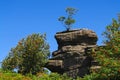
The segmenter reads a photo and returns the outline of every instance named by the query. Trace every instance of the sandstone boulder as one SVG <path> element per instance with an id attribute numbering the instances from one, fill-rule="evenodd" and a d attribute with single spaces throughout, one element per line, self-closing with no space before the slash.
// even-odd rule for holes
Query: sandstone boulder
<path id="1" fill-rule="evenodd" d="M 96 33 L 91 30 L 81 29 L 77 30 L 75 30 L 60 32 L 56 33 L 55 38 L 58 44 L 58 50 L 54 51 L 52 54 L 53 56 L 46 65 L 46 67 L 52 71 L 53 72 L 57 72 L 61 74 L 65 73 L 69 76 L 74 78 L 78 76 L 82 77 L 87 74 L 89 74 L 89 70 L 88 70 L 91 66 L 92 59 L 89 55 L 88 57 L 88 52 L 90 52 L 90 50 L 88 49 L 96 47 L 96 44 L 98 39 Z"/>

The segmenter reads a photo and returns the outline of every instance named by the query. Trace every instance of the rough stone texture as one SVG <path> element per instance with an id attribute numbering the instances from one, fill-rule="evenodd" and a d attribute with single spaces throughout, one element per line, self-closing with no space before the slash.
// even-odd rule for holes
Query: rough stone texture
<path id="1" fill-rule="evenodd" d="M 94 32 L 90 30 L 84 30 L 86 29 L 82 30 L 72 30 L 68 32 L 58 32 L 55 36 L 56 39 L 59 46 L 58 48 L 60 49 L 62 47 L 68 45 L 84 45 L 82 46 L 86 45 L 84 46 L 89 45 L 95 45 L 97 41 L 97 37 L 95 33 L 96 32 Z"/>
<path id="2" fill-rule="evenodd" d="M 60 32 L 56 33 L 55 38 L 57 40 L 58 46 L 58 50 L 54 51 L 52 54 L 53 56 L 46 65 L 46 67 L 52 71 L 53 72 L 57 72 L 61 74 L 65 73 L 71 77 L 76 78 L 78 76 L 82 77 L 86 74 L 89 74 L 89 72 L 91 65 L 92 59 L 89 55 L 88 57 L 88 52 L 90 52 L 89 49 L 96 47 L 96 43 L 98 39 L 96 33 L 90 30 L 80 29 L 79 30 L 75 30 Z"/>

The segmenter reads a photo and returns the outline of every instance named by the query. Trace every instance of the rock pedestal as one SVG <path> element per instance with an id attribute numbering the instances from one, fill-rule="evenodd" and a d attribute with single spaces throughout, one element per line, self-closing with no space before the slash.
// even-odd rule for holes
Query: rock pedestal
<path id="1" fill-rule="evenodd" d="M 90 51 L 87 49 L 91 48 L 96 47 L 96 43 L 98 39 L 96 33 L 90 30 L 82 29 L 78 30 L 74 30 L 61 32 L 56 33 L 55 38 L 57 42 L 58 46 L 58 50 L 57 50 L 52 53 L 53 57 L 49 60 L 46 66 L 49 69 L 53 72 L 57 72 L 61 74 L 65 73 L 69 76 L 74 78 L 78 76 L 82 77 L 86 74 L 89 74 L 89 69 L 91 65 L 92 58 L 89 55 L 88 57 L 87 51 Z"/>

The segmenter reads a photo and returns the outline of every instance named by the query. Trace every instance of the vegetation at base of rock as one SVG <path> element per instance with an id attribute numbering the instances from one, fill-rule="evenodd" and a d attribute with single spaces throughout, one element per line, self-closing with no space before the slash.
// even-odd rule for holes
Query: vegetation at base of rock
<path id="1" fill-rule="evenodd" d="M 72 80 L 74 79 L 70 78 L 64 74 L 65 75 L 62 75 L 55 73 L 48 74 L 42 73 L 41 72 L 36 74 L 36 75 L 29 74 L 23 75 L 21 75 L 21 74 L 9 71 L 5 71 L 1 69 L 0 70 L 0 80 Z"/>
<path id="2" fill-rule="evenodd" d="M 64 25 L 62 26 L 66 26 L 65 27 L 68 32 L 71 28 L 73 23 L 74 24 L 75 23 L 75 19 L 73 19 L 73 15 L 75 15 L 77 11 L 75 8 L 67 7 L 69 8 L 66 8 L 67 17 L 62 16 L 58 18 L 58 22 L 59 21 Z"/>
<path id="3" fill-rule="evenodd" d="M 3 60 L 2 65 L 2 69 L 7 70 L 9 70 L 14 71 L 12 70 L 17 69 L 19 73 L 24 74 L 29 74 L 27 73 L 36 74 L 38 72 L 43 72 L 44 70 L 44 66 L 47 61 L 50 51 L 49 53 L 49 46 L 46 41 L 46 35 L 34 34 L 27 36 L 27 38 L 23 38 L 23 39 L 19 41 L 16 47 L 11 49 L 11 51 L 10 51 L 8 56 Z"/>
<path id="4" fill-rule="evenodd" d="M 26 76 L 24 76 L 20 74 L 14 72 L 8 71 L 7 71 L 0 69 L 0 80 L 32 80 L 32 79 Z"/>

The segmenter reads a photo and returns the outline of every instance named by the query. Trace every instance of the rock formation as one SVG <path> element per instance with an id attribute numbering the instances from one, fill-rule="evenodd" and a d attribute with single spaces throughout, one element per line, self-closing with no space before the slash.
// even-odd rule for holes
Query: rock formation
<path id="1" fill-rule="evenodd" d="M 58 50 L 57 50 L 52 53 L 53 57 L 50 59 L 49 60 L 46 66 L 49 69 L 53 72 L 57 72 L 61 74 L 65 73 L 69 76 L 74 78 L 78 76 L 82 77 L 86 74 L 89 74 L 89 70 L 91 66 L 92 59 L 88 54 L 89 49 L 95 47 L 96 47 L 96 43 L 98 39 L 96 33 L 90 30 L 82 29 L 78 29 L 80 30 L 73 30 L 61 32 L 56 33 L 55 38 L 57 41 L 58 46 Z"/>

